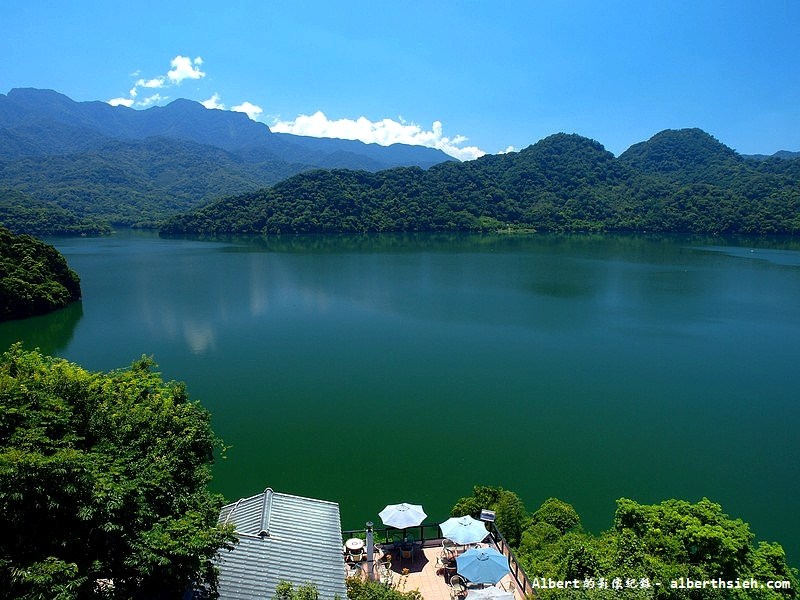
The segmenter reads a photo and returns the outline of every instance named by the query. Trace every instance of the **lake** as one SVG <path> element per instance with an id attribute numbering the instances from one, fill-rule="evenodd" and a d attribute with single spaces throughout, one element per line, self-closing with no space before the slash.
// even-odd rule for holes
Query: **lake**
<path id="1" fill-rule="evenodd" d="M 782 542 L 795 566 L 800 560 L 800 522 L 796 519 L 800 485 L 800 246 L 797 241 L 635 236 L 454 235 L 296 236 L 215 240 L 161 239 L 155 233 L 122 231 L 109 238 L 51 239 L 81 277 L 84 301 L 54 314 L 0 325 L 2 347 L 19 340 L 97 371 L 124 367 L 143 354 L 153 355 L 165 378 L 186 381 L 190 395 L 212 411 L 214 429 L 230 447 L 226 459 L 217 462 L 213 487 L 232 501 L 267 488 L 340 502 L 344 528 L 362 526 L 389 502 L 423 503 L 433 523 L 446 519 L 453 504 L 476 484 L 500 485 L 517 492 L 531 511 L 553 495 L 574 505 L 587 528 L 596 532 L 611 527 L 617 497 L 651 504 L 672 497 L 696 501 L 705 496 L 721 504 L 729 515 L 749 521 L 757 539 Z"/>

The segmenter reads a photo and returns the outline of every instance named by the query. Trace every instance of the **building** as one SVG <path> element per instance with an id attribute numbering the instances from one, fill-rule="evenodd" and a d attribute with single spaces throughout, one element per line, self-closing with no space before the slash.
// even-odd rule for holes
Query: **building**
<path id="1" fill-rule="evenodd" d="M 287 581 L 297 586 L 310 582 L 316 585 L 322 599 L 332 600 L 336 597 L 346 600 L 345 575 L 339 507 L 337 503 L 280 493 L 267 488 L 263 493 L 223 506 L 220 516 L 220 523 L 233 524 L 239 540 L 233 550 L 220 552 L 216 561 L 219 572 L 219 592 L 221 600 L 272 599 L 279 581 Z"/>

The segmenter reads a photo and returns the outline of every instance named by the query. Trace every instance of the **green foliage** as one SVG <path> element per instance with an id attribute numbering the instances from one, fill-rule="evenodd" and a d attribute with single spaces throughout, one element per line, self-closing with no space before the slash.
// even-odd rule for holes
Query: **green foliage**
<path id="1" fill-rule="evenodd" d="M 387 147 L 350 140 L 324 139 L 271 133 L 266 125 L 254 122 L 238 112 L 208 110 L 196 102 L 178 99 L 165 106 L 135 112 L 97 102 L 75 102 L 55 91 L 30 89 L 14 89 L 0 96 L 0 182 L 35 198 L 47 224 L 70 223 L 76 214 L 93 223 L 104 222 L 125 225 L 152 226 L 164 218 L 199 206 L 222 196 L 253 191 L 303 171 L 315 168 L 344 168 L 377 170 L 397 165 L 419 164 L 426 167 L 450 158 L 438 149 L 398 144 Z M 5 219 L 0 201 L 0 221 L 14 231 L 40 235 L 51 232 L 21 226 L 31 223 L 28 203 L 13 206 Z"/>
<path id="2" fill-rule="evenodd" d="M 28 194 L 8 188 L 0 188 L 0 225 L 17 234 L 23 233 L 39 236 L 68 235 L 99 235 L 111 233 L 111 229 L 107 224 L 100 220 L 88 217 L 79 217 L 75 213 L 52 202 L 41 201 Z"/>
<path id="3" fill-rule="evenodd" d="M 534 577 L 551 577 L 556 580 L 591 579 L 649 581 L 653 587 L 625 589 L 626 597 L 680 598 L 795 598 L 798 583 L 797 571 L 787 565 L 784 552 L 779 544 L 761 543 L 755 548 L 749 526 L 739 519 L 730 519 L 717 504 L 705 499 L 695 503 L 679 500 L 668 500 L 656 505 L 642 505 L 627 499 L 618 500 L 613 528 L 597 536 L 581 531 L 577 514 L 571 506 L 559 500 L 550 498 L 535 512 L 516 552 L 526 571 Z M 772 580 L 792 582 L 789 590 L 702 589 L 698 590 L 670 589 L 671 582 L 681 579 L 734 581 L 753 578 L 763 583 Z M 542 598 L 566 598 L 575 593 L 547 589 L 540 592 Z M 608 592 L 581 592 L 578 597 L 601 598 Z"/>
<path id="4" fill-rule="evenodd" d="M 532 524 L 543 523 L 553 526 L 562 534 L 575 528 L 580 529 L 580 518 L 578 514 L 572 506 L 556 498 L 548 498 L 542 505 L 532 516 Z"/>
<path id="5" fill-rule="evenodd" d="M 0 586 L 12 598 L 146 598 L 179 596 L 191 584 L 215 586 L 216 575 L 210 558 L 233 540 L 232 531 L 216 526 L 222 499 L 207 492 L 213 453 L 221 444 L 211 431 L 209 414 L 189 398 L 182 383 L 165 383 L 153 369 L 153 361 L 143 357 L 128 369 L 107 373 L 89 373 L 73 363 L 25 351 L 18 344 L 2 355 L 0 362 L 0 518 L 3 534 L 0 538 Z"/>
<path id="6" fill-rule="evenodd" d="M 39 207 L 60 207 L 69 214 L 80 214 L 98 223 L 107 222 L 122 225 L 152 225 L 172 214 L 191 209 L 225 195 L 241 193 L 275 183 L 284 177 L 300 172 L 304 168 L 276 161 L 246 162 L 221 149 L 190 142 L 160 138 L 152 138 L 141 141 L 108 141 L 99 148 L 75 154 L 44 156 L 30 156 L 13 160 L 0 161 L 0 179 L 6 185 L 35 198 Z M 57 220 L 57 216 L 48 214 L 47 220 Z"/>
<path id="7" fill-rule="evenodd" d="M 0 321 L 25 317 L 50 312 L 66 305 L 80 298 L 81 294 L 79 278 L 75 272 L 69 269 L 63 256 L 53 247 L 27 235 L 14 235 L 5 228 L 0 227 Z"/>
<path id="8" fill-rule="evenodd" d="M 316 585 L 310 582 L 299 586 L 295 588 L 292 583 L 285 581 L 280 581 L 276 587 L 276 591 L 272 600 L 319 600 L 319 593 Z"/>
<path id="9" fill-rule="evenodd" d="M 347 595 L 348 600 L 423 600 L 421 593 L 417 590 L 403 591 L 399 590 L 394 587 L 375 581 L 371 581 L 355 577 L 351 577 L 346 579 Z"/>
<path id="10" fill-rule="evenodd" d="M 525 518 L 525 509 L 515 494 L 498 487 L 476 486 L 473 495 L 459 500 L 450 513 L 454 516 L 469 514 L 477 516 L 482 508 L 514 506 L 513 515 L 503 526 L 498 511 L 497 527 L 511 544 L 521 565 L 529 576 L 539 581 L 549 578 L 555 581 L 606 581 L 608 588 L 551 589 L 546 587 L 535 588 L 539 598 L 561 599 L 648 598 L 678 599 L 752 598 L 775 599 L 797 597 L 798 572 L 787 564 L 785 554 L 780 544 L 761 542 L 756 546 L 748 525 L 723 513 L 721 507 L 705 498 L 696 503 L 679 500 L 668 500 L 656 505 L 641 505 L 629 499 L 618 499 L 613 528 L 596 536 L 582 530 L 579 515 L 571 505 L 555 498 L 549 498 L 529 518 Z M 757 589 L 671 589 L 671 583 L 680 579 L 733 581 L 754 579 L 765 585 L 767 581 L 789 581 L 790 589 L 773 590 L 766 587 Z M 509 528 L 509 523 L 522 529 L 516 542 L 503 530 Z M 618 590 L 611 587 L 616 579 Z"/>
<path id="11" fill-rule="evenodd" d="M 342 170 L 305 172 L 259 192 L 226 198 L 190 213 L 171 218 L 162 230 L 166 233 L 297 233 L 415 231 L 488 231 L 504 230 L 726 233 L 800 233 L 800 159 L 747 161 L 701 130 L 664 131 L 616 158 L 596 142 L 577 135 L 555 134 L 517 153 L 484 157 L 464 163 L 446 162 L 424 170 L 417 168 L 398 168 L 372 173 Z"/>
<path id="12" fill-rule="evenodd" d="M 461 498 L 455 505 L 451 511 L 451 516 L 459 516 L 468 515 L 479 519 L 482 509 L 494 510 L 496 518 L 495 525 L 511 545 L 515 546 L 519 543 L 522 532 L 527 525 L 529 519 L 522 502 L 516 493 L 499 487 L 483 486 L 474 486 L 472 496 Z"/>

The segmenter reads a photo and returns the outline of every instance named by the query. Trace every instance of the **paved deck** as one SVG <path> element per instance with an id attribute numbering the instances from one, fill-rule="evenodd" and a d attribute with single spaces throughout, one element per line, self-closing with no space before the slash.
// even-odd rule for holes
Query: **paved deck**
<path id="1" fill-rule="evenodd" d="M 396 554 L 393 558 L 391 566 L 392 574 L 392 581 L 391 585 L 400 591 L 418 590 L 425 600 L 450 600 L 450 588 L 445 579 L 443 572 L 437 570 L 437 557 L 441 554 L 442 546 L 434 541 L 429 541 L 421 550 L 417 549 L 413 560 L 400 561 Z M 499 581 L 497 586 L 509 591 L 513 591 L 517 600 L 524 600 L 524 596 L 519 591 L 517 583 L 513 580 L 513 576 L 509 574 Z M 361 563 L 361 568 L 366 570 L 366 563 Z M 378 567 L 376 561 L 375 568 L 377 578 Z"/>

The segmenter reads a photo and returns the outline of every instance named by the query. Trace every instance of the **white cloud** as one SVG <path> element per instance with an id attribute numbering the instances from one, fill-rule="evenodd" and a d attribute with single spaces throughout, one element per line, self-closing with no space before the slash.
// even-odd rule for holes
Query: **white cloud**
<path id="1" fill-rule="evenodd" d="M 487 153 L 476 146 L 467 146 L 468 137 L 458 134 L 451 137 L 445 135 L 441 121 L 434 121 L 428 129 L 399 117 L 395 119 L 386 118 L 378 121 L 371 121 L 363 116 L 356 119 L 329 119 L 321 110 L 311 115 L 302 114 L 289 121 L 283 121 L 276 117 L 270 126 L 273 131 L 308 136 L 348 139 L 383 145 L 399 143 L 435 148 L 462 160 L 472 160 Z M 163 89 L 178 85 L 186 79 L 199 80 L 207 75 L 201 68 L 204 61 L 200 56 L 193 58 L 177 55 L 170 62 L 170 68 L 165 75 L 153 77 L 141 77 L 138 70 L 131 76 L 137 78 L 127 97 L 113 98 L 107 102 L 113 106 L 146 107 L 165 101 L 170 97 L 156 93 L 137 101 L 141 89 Z M 264 119 L 263 108 L 248 101 L 230 107 L 229 111 L 244 112 L 251 120 Z M 204 108 L 226 110 L 226 106 L 221 100 L 220 94 L 215 92 L 211 97 L 201 102 Z M 502 152 L 516 151 L 512 145 Z"/>
<path id="2" fill-rule="evenodd" d="M 505 149 L 500 151 L 496 154 L 506 154 L 516 152 L 519 150 L 512 145 L 510 145 Z"/>
<path id="3" fill-rule="evenodd" d="M 172 68 L 168 71 L 167 76 L 174 83 L 179 84 L 186 79 L 200 79 L 207 74 L 198 68 L 203 62 L 201 57 L 197 57 L 193 60 L 188 57 L 177 55 L 170 63 Z"/>
<path id="4" fill-rule="evenodd" d="M 146 107 L 155 104 L 168 98 L 167 96 L 161 96 L 160 94 L 156 93 L 140 101 L 136 102 L 136 106 Z"/>
<path id="5" fill-rule="evenodd" d="M 137 78 L 133 86 L 128 93 L 129 98 L 121 97 L 112 99 L 107 102 L 115 106 L 119 105 L 132 106 L 135 102 L 137 106 L 146 107 L 169 98 L 156 93 L 142 101 L 134 102 L 141 88 L 160 89 L 179 84 L 186 79 L 199 79 L 205 77 L 206 73 L 200 70 L 203 60 L 199 56 L 193 59 L 178 55 L 170 61 L 170 70 L 164 75 L 148 78 L 140 77 L 140 71 L 136 70 L 130 76 Z"/>
<path id="6" fill-rule="evenodd" d="M 220 102 L 220 97 L 218 93 L 214 93 L 210 98 L 201 102 L 204 107 L 208 109 L 215 109 L 224 110 L 226 105 Z"/>
<path id="7" fill-rule="evenodd" d="M 134 104 L 134 100 L 130 98 L 119 97 L 117 98 L 112 98 L 106 102 L 112 106 L 118 106 L 122 105 L 123 106 L 130 107 Z"/>
<path id="8" fill-rule="evenodd" d="M 135 87 L 158 88 L 164 87 L 165 83 L 165 76 L 160 76 L 149 80 L 141 79 L 137 80 Z"/>
<path id="9" fill-rule="evenodd" d="M 254 120 L 263 112 L 263 108 L 246 101 L 241 104 L 236 106 L 231 107 L 232 112 L 233 111 L 246 113 L 250 119 Z"/>
<path id="10" fill-rule="evenodd" d="M 387 118 L 374 122 L 362 116 L 357 119 L 344 119 L 330 120 L 321 110 L 311 115 L 300 115 L 292 121 L 281 121 L 277 119 L 270 125 L 271 131 L 316 137 L 329 137 L 358 140 L 368 143 L 377 143 L 383 145 L 399 143 L 437 148 L 452 156 L 464 160 L 476 159 L 486 153 L 476 146 L 462 146 L 468 139 L 462 135 L 457 135 L 451 138 L 444 135 L 442 123 L 435 120 L 429 131 L 416 124 L 407 122 L 403 119 L 395 120 Z"/>

